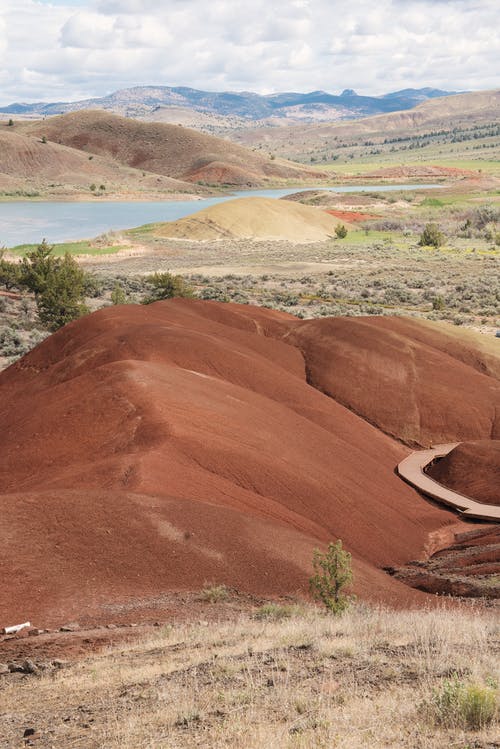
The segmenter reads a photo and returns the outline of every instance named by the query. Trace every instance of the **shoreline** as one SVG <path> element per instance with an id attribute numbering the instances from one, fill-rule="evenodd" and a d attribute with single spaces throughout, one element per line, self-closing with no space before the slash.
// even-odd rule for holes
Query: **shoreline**
<path id="1" fill-rule="evenodd" d="M 422 184 L 422 178 L 390 179 L 372 178 L 360 175 L 343 179 L 331 180 L 322 184 L 315 182 L 291 183 L 293 184 L 274 183 L 251 187 L 237 185 L 231 186 L 197 186 L 207 191 L 200 193 L 194 192 L 136 193 L 109 193 L 105 195 L 94 195 L 87 192 L 76 192 L 72 194 L 41 194 L 30 196 L 23 196 L 4 194 L 0 193 L 0 204 L 7 203 L 64 203 L 85 202 L 89 203 L 100 202 L 108 203 L 125 202 L 161 202 L 190 200 L 194 202 L 212 197 L 222 197 L 244 191 L 249 193 L 267 190 L 295 190 L 299 192 L 303 190 L 329 190 L 341 187 L 347 187 L 360 192 L 381 187 L 391 187 L 404 189 L 411 188 L 420 190 L 453 187 L 464 180 L 452 181 L 442 177 L 426 178 L 426 184 Z M 22 188 L 11 192 L 24 192 Z"/>

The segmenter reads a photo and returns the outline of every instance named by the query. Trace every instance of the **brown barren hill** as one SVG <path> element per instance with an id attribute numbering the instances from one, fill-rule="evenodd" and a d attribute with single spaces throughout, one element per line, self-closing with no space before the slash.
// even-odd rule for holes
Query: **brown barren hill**
<path id="1" fill-rule="evenodd" d="M 476 442 L 462 443 L 452 450 L 447 456 L 436 462 L 427 470 L 428 474 L 434 479 L 445 486 L 483 503 L 496 505 L 500 505 L 500 440 L 483 440 Z"/>
<path id="2" fill-rule="evenodd" d="M 199 589 L 209 580 L 261 595 L 307 592 L 313 548 L 340 537 L 353 555 L 357 593 L 364 598 L 400 605 L 424 600 L 423 594 L 386 575 L 380 568 L 423 557 L 429 534 L 457 521 L 452 512 L 431 505 L 395 475 L 394 468 L 409 450 L 308 383 L 308 367 L 299 348 L 289 339 L 302 324 L 291 316 L 260 308 L 189 300 L 172 300 L 147 306 L 124 306 L 105 309 L 67 325 L 0 375 L 0 513 L 2 528 L 0 595 L 0 620 L 7 623 L 30 620 L 42 625 L 73 617 L 86 621 L 123 617 L 135 620 L 167 590 Z"/>
<path id="3" fill-rule="evenodd" d="M 85 152 L 113 158 L 122 164 L 190 182 L 201 182 L 215 184 L 256 185 L 273 180 L 320 180 L 327 176 L 318 171 L 287 161 L 257 154 L 246 148 L 216 137 L 200 133 L 181 126 L 159 123 L 147 123 L 122 117 L 98 110 L 85 110 L 54 117 L 24 126 L 27 131 Z"/>
<path id="4" fill-rule="evenodd" d="M 296 328 L 287 339 L 299 347 L 305 358 L 309 382 L 391 436 L 409 445 L 418 446 L 468 440 L 500 438 L 500 352 L 496 340 L 486 343 L 485 336 L 457 332 L 452 326 L 394 317 L 370 317 L 366 318 L 330 318 L 306 321 Z"/>
<path id="5" fill-rule="evenodd" d="M 160 225 L 154 232 L 160 236 L 183 239 L 196 240 L 231 239 L 250 238 L 258 240 L 287 240 L 293 242 L 322 241 L 335 236 L 335 228 L 339 222 L 338 216 L 331 216 L 329 212 L 320 209 L 286 201 L 276 200 L 271 198 L 251 197 L 236 199 L 206 208 L 190 216 Z"/>
<path id="6" fill-rule="evenodd" d="M 89 191 L 89 186 L 93 183 L 100 184 L 105 182 L 108 190 L 149 189 L 184 192 L 195 191 L 192 185 L 167 177 L 147 174 L 119 163 L 113 159 L 103 156 L 90 157 L 84 152 L 57 142 L 43 141 L 41 137 L 26 133 L 16 127 L 0 130 L 0 184 L 4 189 L 29 188 L 42 189 L 59 186 L 51 183 L 55 181 L 74 189 Z"/>

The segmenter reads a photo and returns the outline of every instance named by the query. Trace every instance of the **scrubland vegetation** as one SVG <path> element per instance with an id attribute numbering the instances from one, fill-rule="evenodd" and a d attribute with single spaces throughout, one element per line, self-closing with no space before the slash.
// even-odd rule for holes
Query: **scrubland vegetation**
<path id="1" fill-rule="evenodd" d="M 125 643 L 119 641 L 104 652 L 38 676 L 0 676 L 1 747 L 22 746 L 25 728 L 35 729 L 36 746 L 134 749 L 184 747 L 238 747 L 249 749 L 268 747 L 357 749 L 363 747 L 488 749 L 498 747 L 499 664 L 498 655 L 500 644 L 498 618 L 475 609 L 395 612 L 359 604 L 337 618 L 310 606 L 268 603 L 232 620 L 224 619 L 224 601 L 207 597 L 207 618 L 222 617 L 216 622 L 169 623 L 149 630 L 150 635 Z"/>
<path id="2" fill-rule="evenodd" d="M 302 140 L 295 132 L 287 141 L 285 137 L 273 144 L 273 149 L 281 156 L 305 163 L 316 164 L 321 168 L 340 172 L 362 173 L 385 165 L 416 164 L 420 163 L 439 164 L 465 169 L 483 168 L 487 171 L 499 168 L 493 164 L 498 160 L 500 149 L 499 141 L 500 131 L 498 123 L 493 120 L 488 122 L 454 125 L 451 121 L 442 126 L 421 127 L 421 131 L 415 134 L 407 129 L 392 132 L 355 133 L 338 132 L 334 129 L 328 134 L 310 129 Z M 269 148 L 268 142 L 256 145 L 257 150 Z"/>
<path id="3" fill-rule="evenodd" d="M 91 311 L 110 303 L 139 303 L 164 298 L 170 294 L 192 294 L 200 298 L 263 306 L 283 310 L 303 318 L 337 315 L 412 315 L 471 327 L 492 335 L 500 325 L 500 209 L 494 192 L 466 195 L 447 190 L 422 195 L 417 192 L 385 193 L 374 191 L 356 197 L 317 192 L 300 194 L 299 199 L 311 205 L 368 211 L 376 217 L 348 230 L 346 235 L 323 242 L 303 245 L 277 241 L 256 243 L 251 240 L 196 242 L 157 239 L 150 225 L 120 234 L 106 234 L 96 240 L 55 246 L 52 255 L 63 258 L 65 253 L 80 255 L 80 263 L 94 276 L 84 303 Z M 33 297 L 21 291 L 5 271 L 0 279 L 0 287 L 11 292 L 10 296 L 0 295 L 0 352 L 4 365 L 28 351 L 48 333 L 36 313 Z M 154 286 L 166 274 L 177 278 L 169 292 Z M 23 257 L 35 250 L 30 244 L 15 249 L 14 254 Z M 429 225 L 434 233 L 439 242 L 428 241 Z M 141 245 L 141 252 L 134 253 L 134 245 Z"/>
<path id="4" fill-rule="evenodd" d="M 342 214 L 333 235 L 327 242 L 300 245 L 284 241 L 256 242 L 249 240 L 202 242 L 178 241 L 156 236 L 154 224 L 119 233 L 110 232 L 95 239 L 56 245 L 52 257 L 78 256 L 83 268 L 94 275 L 82 304 L 92 311 L 110 303 L 138 303 L 163 298 L 170 293 L 192 294 L 203 299 L 261 305 L 289 312 L 303 318 L 337 315 L 413 315 L 471 327 L 493 335 L 500 324 L 500 208 L 498 184 L 499 125 L 481 110 L 480 116 L 473 110 L 455 116 L 444 111 L 442 124 L 422 124 L 417 132 L 408 130 L 398 113 L 387 116 L 398 126 L 382 132 L 367 132 L 340 124 L 326 130 L 306 127 L 301 141 L 294 130 L 265 130 L 273 142 L 265 149 L 329 170 L 343 180 L 390 167 L 411 169 L 404 181 L 422 180 L 419 170 L 430 164 L 441 164 L 432 180 L 444 186 L 438 190 L 378 191 L 376 185 L 368 192 L 344 195 L 317 191 L 299 193 L 294 199 L 319 209 L 366 212 L 369 217 L 354 225 Z M 28 351 L 48 333 L 32 295 L 9 281 L 0 276 L 0 367 Z M 166 274 L 178 277 L 170 291 L 155 287 L 154 274 Z M 9 260 L 28 256 L 37 246 L 23 245 L 9 250 Z M 462 171 L 439 177 L 440 167 L 451 167 Z M 32 195 L 22 190 L 10 193 L 8 197 L 27 198 Z M 260 151 L 255 132 L 251 146 Z M 75 117 L 75 127 L 84 125 Z"/>
<path id="5" fill-rule="evenodd" d="M 85 303 L 91 311 L 110 303 L 138 303 L 163 298 L 169 294 L 155 287 L 154 274 L 169 274 L 178 277 L 170 293 L 192 294 L 203 299 L 260 305 L 286 311 L 303 318 L 337 315 L 412 315 L 468 326 L 493 334 L 500 324 L 500 211 L 497 190 L 463 192 L 448 187 L 438 192 L 400 191 L 386 193 L 375 190 L 356 195 L 341 195 L 316 191 L 297 195 L 299 201 L 325 209 L 359 210 L 368 212 L 374 217 L 349 227 L 326 242 L 300 245 L 277 241 L 256 243 L 249 240 L 201 242 L 162 240 L 154 236 L 154 224 L 117 234 L 109 233 L 94 240 L 55 245 L 52 256 L 78 255 L 95 277 Z M 46 327 L 41 323 L 32 298 L 24 293 L 19 299 L 13 294 L 0 296 L 0 355 L 4 365 L 28 351 L 46 335 Z M 8 253 L 23 258 L 36 250 L 33 245 L 23 245 Z M 14 281 L 4 271 L 0 283 L 9 292 L 19 291 Z"/>

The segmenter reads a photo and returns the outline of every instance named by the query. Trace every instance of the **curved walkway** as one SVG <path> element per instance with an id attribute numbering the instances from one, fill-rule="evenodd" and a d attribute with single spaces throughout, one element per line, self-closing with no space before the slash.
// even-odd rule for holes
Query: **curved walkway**
<path id="1" fill-rule="evenodd" d="M 400 477 L 425 494 L 458 510 L 465 516 L 485 520 L 500 521 L 500 506 L 483 504 L 445 487 L 433 479 L 424 472 L 425 467 L 435 459 L 445 456 L 460 443 L 452 443 L 440 445 L 433 448 L 413 453 L 398 464 L 397 471 Z"/>

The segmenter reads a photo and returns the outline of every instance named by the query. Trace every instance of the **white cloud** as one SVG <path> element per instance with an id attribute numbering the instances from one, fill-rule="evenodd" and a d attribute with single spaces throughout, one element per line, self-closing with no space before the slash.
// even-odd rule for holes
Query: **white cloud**
<path id="1" fill-rule="evenodd" d="M 24 100 L 67 100 L 102 95 L 116 89 L 141 84 L 184 85 L 212 90 L 308 91 L 322 88 L 332 92 L 351 87 L 365 94 L 377 94 L 408 86 L 434 86 L 454 90 L 494 88 L 499 85 L 496 29 L 500 26 L 497 0 L 380 0 L 375 4 L 369 0 L 254 0 L 251 4 L 229 0 L 160 0 L 2 0 L 0 15 L 0 63 L 1 103 Z"/>
<path id="2" fill-rule="evenodd" d="M 167 24 L 159 24 L 156 19 L 150 16 L 143 16 L 136 18 L 130 15 L 121 15 L 113 16 L 84 11 L 71 16 L 61 29 L 60 42 L 62 48 L 71 47 L 102 50 L 115 49 L 121 50 L 128 49 L 166 47 L 171 44 L 173 40 Z"/>

